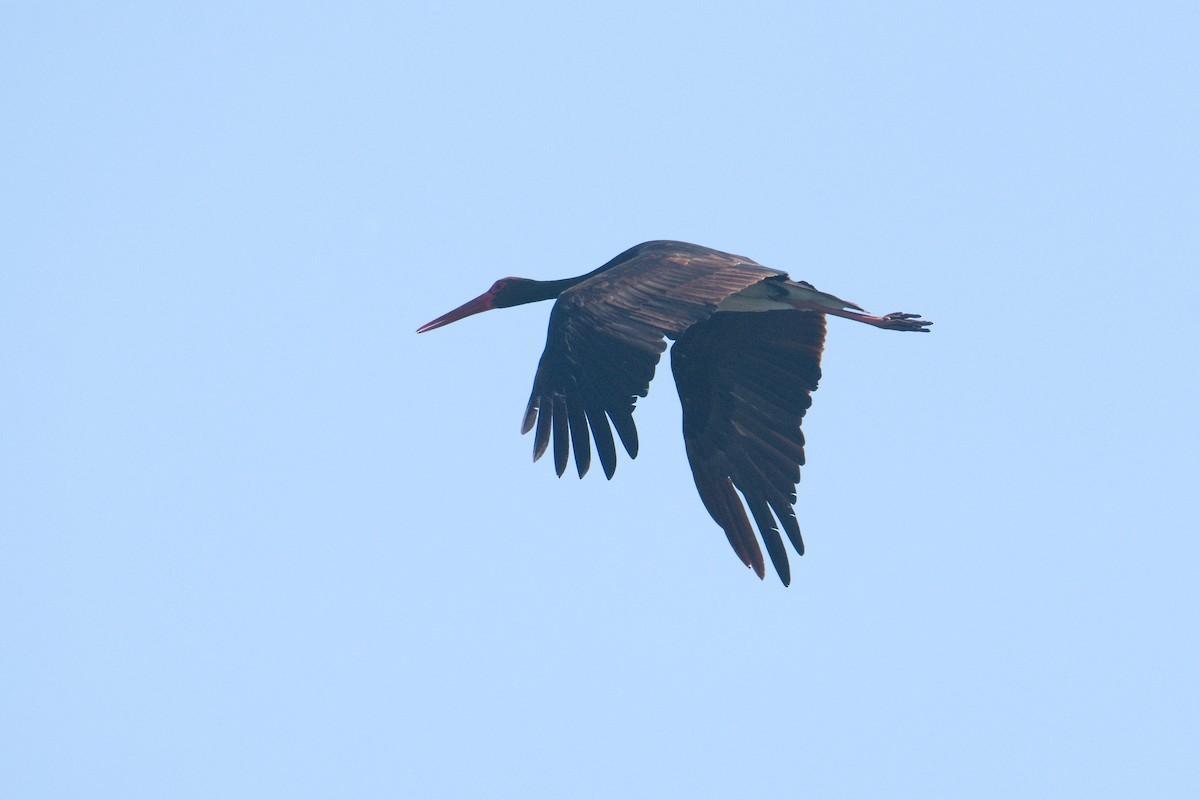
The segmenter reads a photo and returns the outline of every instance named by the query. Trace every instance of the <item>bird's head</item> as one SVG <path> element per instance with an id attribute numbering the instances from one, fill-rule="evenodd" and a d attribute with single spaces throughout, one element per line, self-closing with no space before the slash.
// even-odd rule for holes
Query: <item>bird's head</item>
<path id="1" fill-rule="evenodd" d="M 506 277 L 495 281 L 489 290 L 455 309 L 418 328 L 416 333 L 421 333 L 438 328 L 472 315 L 496 308 L 505 308 L 545 299 L 554 296 L 538 290 L 547 282 L 518 277 Z"/>

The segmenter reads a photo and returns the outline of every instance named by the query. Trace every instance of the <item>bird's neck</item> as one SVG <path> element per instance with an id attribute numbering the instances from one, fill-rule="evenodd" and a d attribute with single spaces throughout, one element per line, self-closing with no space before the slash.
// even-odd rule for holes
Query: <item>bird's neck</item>
<path id="1" fill-rule="evenodd" d="M 556 298 L 567 290 L 587 279 L 591 274 L 587 275 L 564 279 L 545 281 L 539 281 L 537 287 L 538 300 Z"/>
<path id="2" fill-rule="evenodd" d="M 531 293 L 531 298 L 528 302 L 532 302 L 556 298 L 569 289 L 593 277 L 603 270 L 602 268 L 580 276 L 556 280 L 542 281 L 534 281 L 535 285 Z"/>

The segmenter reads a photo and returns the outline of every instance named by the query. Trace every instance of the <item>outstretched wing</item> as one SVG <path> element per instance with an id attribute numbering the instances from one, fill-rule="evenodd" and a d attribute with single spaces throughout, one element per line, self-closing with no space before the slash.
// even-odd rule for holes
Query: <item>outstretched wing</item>
<path id="1" fill-rule="evenodd" d="M 763 558 L 745 511 L 748 506 L 783 584 L 790 584 L 789 563 L 776 518 L 799 554 L 805 551 L 793 508 L 804 455 L 804 438 L 800 425 L 820 377 L 820 361 L 825 335 L 825 316 L 810 311 L 771 311 L 716 314 L 682 334 L 672 349 L 672 366 L 683 410 L 683 428 L 686 450 L 699 494 L 711 516 L 720 525 L 739 558 L 762 578 L 765 572 Z M 745 508 L 735 490 L 745 498 Z"/>
<path id="2" fill-rule="evenodd" d="M 647 242 L 622 253 L 586 280 L 561 294 L 551 313 L 546 346 L 539 363 L 522 428 L 524 434 L 535 427 L 534 460 L 540 458 L 553 438 L 555 469 L 561 477 L 573 446 L 578 474 L 582 477 L 590 466 L 592 437 L 606 476 L 611 478 L 616 468 L 616 451 L 610 420 L 630 457 L 636 457 L 639 442 L 632 416 L 637 396 L 645 397 L 661 353 L 667 348 L 663 336 L 674 338 L 713 314 L 722 300 L 766 278 L 785 274 L 741 257 L 681 242 Z"/>

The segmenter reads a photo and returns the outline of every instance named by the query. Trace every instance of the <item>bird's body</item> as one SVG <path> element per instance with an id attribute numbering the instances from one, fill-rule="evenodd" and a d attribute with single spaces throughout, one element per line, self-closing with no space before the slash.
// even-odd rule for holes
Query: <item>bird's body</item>
<path id="1" fill-rule="evenodd" d="M 534 281 L 522 278 L 500 279 L 483 295 L 418 329 L 424 332 L 481 311 L 557 297 L 521 431 L 534 430 L 534 459 L 539 458 L 552 443 L 556 472 L 562 476 L 573 448 L 578 475 L 583 476 L 591 464 L 592 443 L 606 476 L 611 478 L 617 465 L 613 428 L 631 458 L 637 455 L 638 439 L 632 416 L 637 396 L 645 396 L 667 339 L 673 339 L 672 366 L 682 405 L 685 446 L 701 499 L 743 563 L 764 576 L 764 561 L 745 510 L 748 506 L 782 582 L 790 583 L 790 570 L 779 527 L 801 555 L 804 549 L 793 507 L 805 447 L 800 424 L 819 379 L 827 313 L 889 329 L 926 331 L 928 323 L 911 314 L 867 315 L 862 309 L 746 258 L 683 242 L 653 241 L 634 246 L 591 273 L 558 281 Z"/>

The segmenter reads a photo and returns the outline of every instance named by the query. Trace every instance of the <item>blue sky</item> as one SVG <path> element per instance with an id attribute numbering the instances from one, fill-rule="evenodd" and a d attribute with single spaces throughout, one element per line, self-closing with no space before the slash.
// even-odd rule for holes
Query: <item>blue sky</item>
<path id="1" fill-rule="evenodd" d="M 8 4 L 0 13 L 0 360 L 6 384 L 0 400 L 0 795 L 25 798 L 190 797 L 1198 797 L 1200 666 L 1196 330 L 1200 221 L 1200 13 L 1194 3 L 440 3 Z M 510 274 L 550 279 L 585 273 L 635 242 L 680 238 L 747 255 L 877 312 L 916 311 L 937 322 L 932 334 L 912 337 L 831 320 L 821 387 L 805 423 L 809 452 L 796 510 L 808 544 L 788 590 L 741 567 L 694 492 L 679 433 L 680 411 L 666 363 L 636 414 L 643 448 L 613 478 L 557 479 L 518 432 L 550 305 L 490 313 L 420 337 L 413 330 Z"/>

